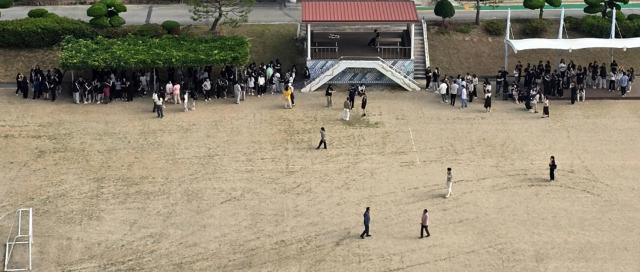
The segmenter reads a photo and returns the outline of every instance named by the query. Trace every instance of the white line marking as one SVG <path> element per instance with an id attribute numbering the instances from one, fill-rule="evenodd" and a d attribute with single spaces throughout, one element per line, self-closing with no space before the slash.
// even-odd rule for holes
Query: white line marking
<path id="1" fill-rule="evenodd" d="M 417 164 L 420 164 L 420 162 L 416 148 L 412 132 L 411 128 L 409 128 L 410 135 L 413 149 L 413 153 L 414 152 L 416 156 L 416 160 Z"/>

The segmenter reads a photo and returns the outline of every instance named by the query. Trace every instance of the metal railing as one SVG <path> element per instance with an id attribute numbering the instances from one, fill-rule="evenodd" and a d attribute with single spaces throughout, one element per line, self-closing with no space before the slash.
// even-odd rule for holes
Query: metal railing
<path id="1" fill-rule="evenodd" d="M 377 46 L 378 56 L 382 58 L 393 59 L 409 59 L 411 55 L 411 47 L 393 46 Z"/>

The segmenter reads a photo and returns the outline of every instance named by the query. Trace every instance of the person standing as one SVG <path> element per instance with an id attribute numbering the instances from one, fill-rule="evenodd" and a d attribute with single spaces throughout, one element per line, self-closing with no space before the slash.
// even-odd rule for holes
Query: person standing
<path id="1" fill-rule="evenodd" d="M 76 104 L 79 104 L 80 102 L 80 93 L 84 93 L 84 89 L 85 85 L 84 79 L 81 77 L 79 77 L 76 81 L 73 88 L 72 89 L 73 102 Z"/>
<path id="2" fill-rule="evenodd" d="M 428 228 L 429 222 L 429 217 L 428 210 L 426 209 L 424 209 L 421 221 L 421 225 L 420 238 L 423 238 L 424 236 L 424 232 L 426 232 L 426 237 L 429 237 L 430 235 Z"/>
<path id="3" fill-rule="evenodd" d="M 623 73 L 619 81 L 619 84 L 622 97 L 626 96 L 627 90 L 629 83 L 629 78 L 626 72 L 623 72 Z"/>
<path id="4" fill-rule="evenodd" d="M 157 109 L 156 102 L 159 98 L 158 94 L 155 90 L 152 94 L 152 99 L 153 107 L 152 112 L 155 113 L 156 113 Z"/>
<path id="5" fill-rule="evenodd" d="M 181 104 L 182 102 L 180 97 L 181 91 L 181 87 L 179 83 L 176 83 L 173 87 L 173 94 L 174 104 Z"/>
<path id="6" fill-rule="evenodd" d="M 324 149 L 327 149 L 326 136 L 325 129 L 326 128 L 322 127 L 320 129 L 320 136 L 321 138 L 319 143 L 316 149 L 320 149 L 321 146 L 324 145 Z"/>
<path id="7" fill-rule="evenodd" d="M 459 88 L 460 88 L 461 107 L 461 109 L 468 107 L 467 98 L 468 100 L 468 93 L 466 87 L 466 83 L 463 82 Z"/>
<path id="8" fill-rule="evenodd" d="M 327 102 L 326 107 L 332 107 L 332 95 L 334 92 L 334 90 L 331 84 L 329 84 L 325 92 L 326 100 Z"/>
<path id="9" fill-rule="evenodd" d="M 550 159 L 549 168 L 550 172 L 550 182 L 554 181 L 555 179 L 555 171 L 557 168 L 557 167 L 554 156 L 551 156 Z"/>
<path id="10" fill-rule="evenodd" d="M 349 98 L 348 96 L 343 104 L 343 110 L 342 119 L 346 121 L 349 121 L 350 115 L 351 104 L 349 100 Z"/>
<path id="11" fill-rule="evenodd" d="M 543 113 L 542 118 L 549 118 L 549 100 L 545 97 L 543 109 Z"/>
<path id="12" fill-rule="evenodd" d="M 283 97 L 285 101 L 285 106 L 284 104 L 285 109 L 292 109 L 291 94 L 291 90 L 290 88 L 286 88 L 282 93 Z"/>
<path id="13" fill-rule="evenodd" d="M 17 84 L 17 89 L 22 93 L 23 99 L 28 99 L 29 89 L 28 81 L 26 77 L 20 74 Z"/>
<path id="14" fill-rule="evenodd" d="M 211 97 L 211 83 L 209 78 L 205 78 L 204 83 L 203 81 L 202 88 L 203 92 L 205 101 L 209 101 Z"/>
<path id="15" fill-rule="evenodd" d="M 353 109 L 355 102 L 355 95 L 356 97 L 357 88 L 354 86 L 352 86 L 349 88 L 348 99 L 351 105 L 351 110 Z"/>
<path id="16" fill-rule="evenodd" d="M 438 89 L 437 89 L 441 96 L 442 102 L 440 103 L 448 103 L 446 94 L 447 90 L 447 84 L 445 79 L 439 86 Z"/>
<path id="17" fill-rule="evenodd" d="M 169 81 L 165 86 L 165 98 L 166 96 L 169 100 L 172 96 L 173 92 L 173 85 L 171 81 Z"/>
<path id="18" fill-rule="evenodd" d="M 188 104 L 189 96 L 189 91 L 190 90 L 186 89 L 184 90 L 184 94 L 181 95 L 183 99 L 182 103 L 183 103 L 184 112 L 188 112 L 189 110 Z"/>
<path id="19" fill-rule="evenodd" d="M 484 103 L 484 107 L 486 111 L 487 112 L 491 112 L 491 103 L 492 105 L 491 99 L 492 95 L 491 88 L 491 84 L 488 79 L 485 79 L 484 86 L 484 99 L 485 99 Z"/>
<path id="20" fill-rule="evenodd" d="M 453 181 L 452 176 L 452 170 L 451 168 L 447 168 L 447 176 L 446 180 L 447 188 L 448 191 L 446 196 L 445 197 L 445 198 L 449 198 L 451 194 L 452 190 L 452 185 Z"/>
<path id="21" fill-rule="evenodd" d="M 236 100 L 235 104 L 240 104 L 242 94 L 241 93 L 241 88 L 240 84 L 236 81 L 233 86 L 235 100 Z"/>
<path id="22" fill-rule="evenodd" d="M 360 237 L 361 239 L 365 239 L 365 236 L 368 237 L 372 236 L 369 234 L 370 216 L 370 207 L 366 207 L 366 209 L 363 215 L 364 230 L 361 234 Z"/>
<path id="23" fill-rule="evenodd" d="M 362 96 L 361 104 L 361 108 L 363 113 L 362 115 L 363 117 L 366 116 L 367 97 L 366 93 L 363 93 Z"/>
<path id="24" fill-rule="evenodd" d="M 453 83 L 450 88 L 450 105 L 453 107 L 455 107 L 455 102 L 459 86 L 456 78 L 453 82 Z"/>
<path id="25" fill-rule="evenodd" d="M 158 97 L 157 94 L 156 94 L 154 102 L 155 106 L 155 110 L 157 114 L 157 118 L 162 118 L 164 117 L 163 112 L 163 104 L 164 100 L 162 97 Z"/>
<path id="26" fill-rule="evenodd" d="M 577 99 L 577 95 L 578 91 L 575 83 L 572 82 L 570 86 L 571 98 L 570 97 L 571 104 L 575 104 L 575 103 Z"/>
<path id="27" fill-rule="evenodd" d="M 429 90 L 431 85 L 432 79 L 432 73 L 431 68 L 429 65 L 426 69 L 425 73 L 426 77 L 426 85 L 425 90 Z"/>

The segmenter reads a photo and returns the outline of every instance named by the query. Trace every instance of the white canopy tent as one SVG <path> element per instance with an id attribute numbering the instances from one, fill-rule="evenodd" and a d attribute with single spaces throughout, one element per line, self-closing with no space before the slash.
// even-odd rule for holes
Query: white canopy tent
<path id="1" fill-rule="evenodd" d="M 564 9 L 561 9 L 560 25 L 557 39 L 534 38 L 530 39 L 512 39 L 510 16 L 511 12 L 508 10 L 507 22 L 505 34 L 505 57 L 504 64 L 506 70 L 508 65 L 508 59 L 509 47 L 516 53 L 521 50 L 544 49 L 566 50 L 571 51 L 575 49 L 598 48 L 615 48 L 619 49 L 636 48 L 640 48 L 640 38 L 615 38 L 616 21 L 615 16 L 616 12 L 612 13 L 612 19 L 610 36 L 608 39 L 600 38 L 589 38 L 567 39 L 563 39 L 564 21 Z"/>

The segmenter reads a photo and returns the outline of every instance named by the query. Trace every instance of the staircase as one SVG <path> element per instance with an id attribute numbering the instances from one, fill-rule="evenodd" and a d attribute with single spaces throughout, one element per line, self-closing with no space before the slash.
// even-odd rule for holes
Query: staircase
<path id="1" fill-rule="evenodd" d="M 411 91 L 419 91 L 420 89 L 418 84 L 414 79 L 395 68 L 394 66 L 387 63 L 382 59 L 378 57 L 370 58 L 372 57 L 365 58 L 351 59 L 342 57 L 330 68 L 313 80 L 308 83 L 301 91 L 304 92 L 311 92 L 317 89 L 337 76 L 346 69 L 352 68 L 375 69 L 405 89 Z M 364 74 L 365 77 L 368 74 Z"/>
<path id="2" fill-rule="evenodd" d="M 419 80 L 426 80 L 426 66 L 425 47 L 425 43 L 423 25 L 422 23 L 417 23 L 414 30 L 415 31 L 414 38 L 414 79 Z"/>

